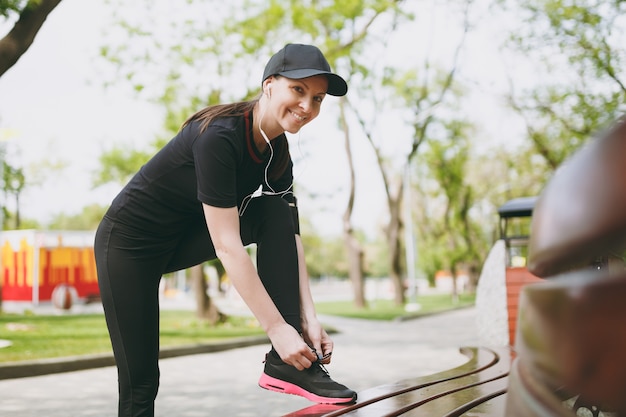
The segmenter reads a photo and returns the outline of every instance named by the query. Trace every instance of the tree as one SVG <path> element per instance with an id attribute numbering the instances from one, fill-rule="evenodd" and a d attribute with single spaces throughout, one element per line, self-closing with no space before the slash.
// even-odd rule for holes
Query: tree
<path id="1" fill-rule="evenodd" d="M 346 261 L 346 249 L 341 239 L 337 237 L 323 237 L 317 234 L 314 227 L 306 217 L 300 217 L 300 223 L 301 235 L 303 244 L 307 249 L 305 254 L 308 273 L 311 278 L 338 277 L 343 278 L 348 276 L 348 265 Z"/>
<path id="2" fill-rule="evenodd" d="M 322 47 L 333 68 L 341 67 L 348 81 L 355 75 L 361 76 L 363 69 L 353 57 L 364 54 L 366 42 L 371 36 L 372 26 L 379 21 L 389 19 L 387 24 L 395 22 L 397 15 L 403 15 L 399 7 L 400 1 L 375 0 L 347 2 L 335 0 L 322 5 L 315 1 L 297 2 L 275 2 L 266 9 L 246 20 L 244 26 L 249 29 L 244 40 L 255 40 L 251 43 L 259 47 L 265 42 L 268 20 L 263 16 L 272 15 L 277 19 L 270 27 L 276 27 L 275 34 L 282 34 L 285 30 L 292 33 L 300 33 L 311 40 L 315 44 Z M 343 232 L 348 264 L 348 274 L 353 285 L 354 301 L 357 307 L 366 307 L 364 288 L 364 251 L 352 225 L 352 218 L 356 189 L 355 169 L 352 160 L 350 128 L 346 115 L 347 102 L 343 97 L 339 102 L 339 125 L 343 133 L 348 163 L 350 181 L 347 202 L 343 217 Z"/>
<path id="3" fill-rule="evenodd" d="M 18 61 L 21 56 L 26 52 L 33 42 L 35 37 L 50 13 L 62 0 L 30 0 L 26 1 L 20 0 L 4 0 L 0 2 L 0 17 L 7 18 L 17 15 L 18 19 L 11 30 L 0 41 L 0 77 Z"/>
<path id="4" fill-rule="evenodd" d="M 109 183 L 125 184 L 130 178 L 147 161 L 154 152 L 153 150 L 141 150 L 129 149 L 122 145 L 117 145 L 108 150 L 103 152 L 100 156 L 98 169 L 94 172 L 93 181 L 94 186 L 97 187 Z"/>
<path id="5" fill-rule="evenodd" d="M 2 165 L 2 186 L 5 196 L 5 201 L 9 201 L 9 196 L 14 198 L 16 210 L 13 216 L 10 214 L 6 206 L 2 207 L 4 211 L 3 216 L 3 223 L 8 225 L 9 219 L 13 218 L 13 223 L 12 225 L 14 229 L 19 229 L 21 225 L 20 214 L 20 196 L 26 184 L 24 173 L 22 168 L 15 168 L 5 161 Z"/>
<path id="6" fill-rule="evenodd" d="M 9 19 L 16 15 L 18 19 L 11 30 L 0 41 L 0 77 L 11 68 L 28 49 L 51 11 L 59 4 L 62 0 L 29 0 L 25 2 L 21 0 L 0 0 L 0 18 Z M 0 162 L 3 166 L 4 194 L 12 193 L 18 204 L 20 193 L 25 183 L 22 170 L 11 166 L 6 163 L 4 149 L 0 157 Z M 2 205 L 2 224 L 3 226 L 9 214 L 6 205 Z M 16 210 L 16 222 L 19 227 L 19 203 Z M 2 305 L 1 282 L 0 283 L 0 310 Z"/>
<path id="7" fill-rule="evenodd" d="M 541 156 L 545 163 L 545 172 L 551 173 L 570 155 L 599 130 L 605 128 L 623 113 L 626 94 L 626 48 L 626 1 L 592 1 L 534 0 L 519 2 L 501 0 L 501 4 L 514 13 L 519 24 L 512 27 L 507 45 L 516 53 L 521 52 L 533 67 L 534 79 L 530 85 L 524 84 L 512 69 L 509 99 L 511 106 L 523 119 L 526 125 L 527 135 L 535 154 Z"/>
<path id="8" fill-rule="evenodd" d="M 120 18 L 126 31 L 124 44 L 103 47 L 103 55 L 119 65 L 119 69 L 134 86 L 135 91 L 143 93 L 151 86 L 148 92 L 168 109 L 168 114 L 175 115 L 188 113 L 190 106 L 197 107 L 217 102 L 249 98 L 258 92 L 261 80 L 242 83 L 242 68 L 254 68 L 275 50 L 276 45 L 282 46 L 286 39 L 316 44 L 322 49 L 332 66 L 348 78 L 358 70 L 352 66 L 352 55 L 365 54 L 365 41 L 375 22 L 384 21 L 388 25 L 394 25 L 394 16 L 400 12 L 399 5 L 402 1 L 376 0 L 344 1 L 336 0 L 328 2 L 276 0 L 271 2 L 247 1 L 220 2 L 220 25 L 215 15 L 210 22 L 206 13 L 190 13 L 182 28 L 172 22 L 161 22 L 158 28 L 177 27 L 159 41 L 153 37 L 154 26 L 124 20 L 123 13 Z M 362 300 L 362 251 L 350 225 L 352 207 L 349 201 L 344 218 L 344 230 L 351 270 L 350 275 L 355 280 L 356 300 Z M 163 61 L 172 64 L 165 70 L 167 74 L 163 94 L 153 92 L 153 84 L 146 82 L 146 66 L 158 65 L 159 70 L 163 70 Z M 199 88 L 191 89 L 185 82 L 196 73 L 212 74 Z M 141 44 L 142 51 L 131 53 L 127 47 L 127 36 Z M 186 5 L 188 10 L 206 6 L 206 2 L 191 2 Z M 347 123 L 342 125 L 348 141 Z M 354 182 L 350 187 L 354 193 Z"/>
<path id="9" fill-rule="evenodd" d="M 68 215 L 63 213 L 56 215 L 48 225 L 49 228 L 55 230 L 95 230 L 98 226 L 104 215 L 108 207 L 97 205 L 99 204 L 94 204 L 84 207 L 81 213 L 74 215 Z"/>
<path id="10" fill-rule="evenodd" d="M 349 197 L 343 217 L 343 231 L 348 260 L 350 281 L 352 282 L 355 307 L 362 308 L 368 307 L 365 295 L 364 268 L 363 264 L 364 260 L 364 252 L 361 244 L 355 235 L 351 219 L 354 207 L 356 188 L 355 170 L 352 153 L 350 131 L 346 116 L 346 107 L 345 99 L 342 98 L 339 105 L 340 111 L 340 122 L 344 133 L 346 153 L 348 161 L 348 166 L 350 178 L 349 187 Z"/>
<path id="11" fill-rule="evenodd" d="M 427 55 L 422 62 L 410 62 L 407 69 L 389 66 L 382 59 L 382 68 L 372 68 L 362 63 L 364 85 L 358 89 L 362 94 L 358 105 L 352 104 L 351 108 L 365 136 L 376 156 L 377 166 L 384 184 L 389 217 L 385 232 L 389 249 L 388 260 L 390 275 L 394 285 L 395 293 L 394 300 L 397 305 L 405 304 L 405 294 L 402 234 L 403 225 L 402 212 L 402 201 L 405 187 L 410 185 L 404 183 L 404 171 L 414 163 L 421 145 L 429 141 L 432 129 L 437 129 L 438 121 L 432 110 L 447 103 L 448 96 L 452 93 L 459 54 L 463 46 L 466 34 L 469 29 L 468 12 L 471 1 L 463 3 L 463 23 L 462 30 L 449 67 L 445 69 L 438 68 Z M 380 126 L 381 117 L 390 106 L 402 114 L 402 122 L 406 124 L 412 133 L 390 137 L 386 129 Z M 360 103 L 364 100 L 372 104 L 373 108 L 368 108 Z M 389 40 L 383 37 L 384 47 Z M 398 123 L 395 118 L 392 123 Z"/>
<path id="12" fill-rule="evenodd" d="M 475 188 L 471 182 L 471 176 L 467 175 L 469 162 L 471 156 L 470 141 L 473 131 L 471 124 L 456 119 L 445 124 L 446 130 L 442 139 L 429 141 L 422 155 L 423 169 L 419 172 L 420 179 L 419 192 L 423 197 L 420 204 L 421 210 L 416 213 L 421 245 L 420 263 L 428 275 L 432 277 L 440 270 L 450 271 L 453 281 L 453 297 L 458 297 L 456 279 L 461 270 L 475 276 L 488 249 L 486 237 L 481 223 L 472 217 L 472 209 L 477 205 Z"/>

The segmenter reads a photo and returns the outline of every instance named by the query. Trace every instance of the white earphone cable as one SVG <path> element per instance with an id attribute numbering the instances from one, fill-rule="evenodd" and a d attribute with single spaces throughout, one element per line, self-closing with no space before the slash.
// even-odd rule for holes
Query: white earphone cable
<path id="1" fill-rule="evenodd" d="M 250 202 L 254 198 L 263 195 L 283 197 L 288 194 L 293 194 L 293 188 L 294 182 L 291 183 L 288 188 L 282 191 L 278 192 L 269 184 L 269 168 L 274 156 L 274 151 L 270 140 L 262 127 L 262 122 L 267 108 L 264 106 L 261 112 L 259 120 L 259 129 L 262 136 L 269 148 L 270 154 L 268 161 L 264 170 L 264 183 L 270 191 L 263 190 L 263 184 L 260 185 L 258 189 L 244 198 L 239 211 L 239 216 L 242 216 Z M 298 145 L 301 153 L 299 138 L 300 138 L 300 132 L 299 132 L 298 141 Z"/>

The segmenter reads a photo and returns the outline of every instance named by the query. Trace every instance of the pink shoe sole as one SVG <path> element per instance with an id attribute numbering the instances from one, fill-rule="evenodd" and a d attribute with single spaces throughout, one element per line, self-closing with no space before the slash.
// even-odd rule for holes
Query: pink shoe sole
<path id="1" fill-rule="evenodd" d="M 276 392 L 301 396 L 313 402 L 324 404 L 334 404 L 351 403 L 356 400 L 353 398 L 335 398 L 319 396 L 309 392 L 298 386 L 272 377 L 264 373 L 260 377 L 258 385 L 262 388 Z"/>

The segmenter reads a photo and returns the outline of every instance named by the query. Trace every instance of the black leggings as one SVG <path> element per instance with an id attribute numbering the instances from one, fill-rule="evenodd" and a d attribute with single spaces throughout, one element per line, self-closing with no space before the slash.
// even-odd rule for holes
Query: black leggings
<path id="1" fill-rule="evenodd" d="M 159 305 L 158 288 L 162 274 L 187 268 L 217 257 L 204 221 L 179 233 L 176 239 L 158 240 L 144 234 L 140 235 L 131 228 L 119 224 L 105 216 L 97 231 L 95 241 L 95 253 L 100 290 L 106 318 L 118 371 L 119 395 L 119 416 L 153 416 L 155 399 L 159 383 L 158 355 L 159 351 Z M 298 266 L 295 232 L 289 206 L 282 198 L 267 196 L 253 199 L 240 219 L 242 240 L 243 244 L 257 243 L 257 265 L 259 276 L 276 306 L 287 322 L 301 332 Z"/>

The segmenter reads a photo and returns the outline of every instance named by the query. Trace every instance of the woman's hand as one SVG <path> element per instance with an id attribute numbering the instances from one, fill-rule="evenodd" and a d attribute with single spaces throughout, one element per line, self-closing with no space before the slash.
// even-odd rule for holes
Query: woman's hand
<path id="1" fill-rule="evenodd" d="M 322 364 L 329 364 L 331 361 L 331 356 L 334 346 L 333 342 L 318 320 L 317 319 L 309 320 L 302 322 L 304 341 L 310 345 L 316 352 L 320 354 L 318 358 Z"/>
<path id="2" fill-rule="evenodd" d="M 317 356 L 292 326 L 286 323 L 283 323 L 268 330 L 267 334 L 270 339 L 273 346 L 283 361 L 295 367 L 296 369 L 301 370 L 308 368 L 317 360 Z"/>
<path id="3" fill-rule="evenodd" d="M 315 355 L 299 334 L 291 325 L 287 324 L 264 287 L 250 258 L 241 241 L 238 212 L 236 207 L 226 208 L 215 207 L 203 204 L 207 226 L 218 256 L 236 289 L 268 335 L 275 349 L 283 361 L 301 370 L 308 368 L 317 359 Z"/>

